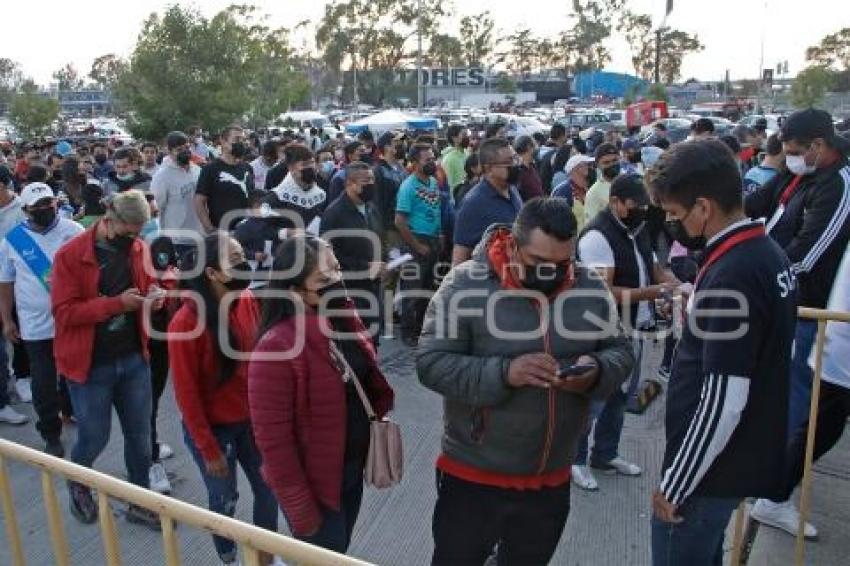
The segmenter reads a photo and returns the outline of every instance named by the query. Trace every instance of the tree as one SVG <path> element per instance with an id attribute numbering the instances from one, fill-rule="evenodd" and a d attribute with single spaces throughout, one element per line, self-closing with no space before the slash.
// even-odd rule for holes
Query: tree
<path id="1" fill-rule="evenodd" d="M 526 78 L 534 69 L 536 59 L 539 48 L 539 41 L 528 27 L 523 29 L 518 29 L 512 34 L 502 38 L 502 42 L 507 45 L 507 50 L 502 54 L 507 62 L 508 69 L 515 74 L 520 74 Z"/>
<path id="2" fill-rule="evenodd" d="M 651 100 L 662 101 L 668 101 L 669 98 L 666 87 L 663 84 L 657 83 L 648 86 L 646 97 Z"/>
<path id="3" fill-rule="evenodd" d="M 611 35 L 612 28 L 610 16 L 611 4 L 599 0 L 572 0 L 573 12 L 570 17 L 574 22 L 573 26 L 560 34 L 559 47 L 562 51 L 562 60 L 563 66 L 576 72 L 601 69 L 612 60 L 610 51 L 603 45 L 603 41 Z"/>
<path id="4" fill-rule="evenodd" d="M 58 84 L 58 90 L 63 91 L 81 89 L 84 85 L 84 81 L 75 67 L 72 63 L 68 63 L 53 73 L 52 77 Z"/>
<path id="5" fill-rule="evenodd" d="M 431 38 L 428 53 L 427 63 L 433 66 L 444 67 L 458 67 L 464 65 L 464 55 L 462 41 L 455 37 L 447 34 L 436 34 Z"/>
<path id="6" fill-rule="evenodd" d="M 495 45 L 495 37 L 494 32 L 495 24 L 488 10 L 476 15 L 463 17 L 460 22 L 460 35 L 466 62 L 470 66 L 474 65 L 485 64 L 494 51 Z"/>
<path id="7" fill-rule="evenodd" d="M 0 107 L 2 107 L 10 101 L 15 91 L 17 91 L 23 80 L 23 75 L 19 64 L 11 59 L 5 58 L 0 58 Z"/>
<path id="8" fill-rule="evenodd" d="M 809 47 L 806 51 L 806 59 L 814 65 L 824 67 L 831 67 L 840 70 L 850 69 L 850 27 L 842 29 L 835 33 L 825 36 L 817 46 Z"/>
<path id="9" fill-rule="evenodd" d="M 207 19 L 194 9 L 171 5 L 162 16 L 153 13 L 145 22 L 126 71 L 120 74 L 116 88 L 118 97 L 130 110 L 128 125 L 136 137 L 159 139 L 169 131 L 201 123 L 205 128 L 216 131 L 235 121 L 247 119 L 259 125 L 305 99 L 310 89 L 302 67 L 292 56 L 285 30 L 272 30 L 265 26 L 253 7 L 232 6 Z"/>
<path id="10" fill-rule="evenodd" d="M 24 139 L 33 140 L 42 137 L 49 132 L 52 122 L 58 118 L 59 112 L 59 105 L 57 100 L 46 95 L 40 94 L 34 84 L 30 82 L 23 86 L 21 92 L 12 97 L 9 110 L 9 120 L 16 130 Z"/>
<path id="11" fill-rule="evenodd" d="M 792 103 L 795 107 L 802 108 L 812 107 L 820 103 L 824 97 L 827 91 L 831 88 L 833 81 L 833 75 L 827 67 L 815 65 L 807 68 L 800 72 L 795 79 L 791 89 Z"/>
<path id="12" fill-rule="evenodd" d="M 515 82 L 505 73 L 501 73 L 495 86 L 497 92 L 503 94 L 513 94 L 517 92 L 517 86 Z"/>
<path id="13" fill-rule="evenodd" d="M 104 90 L 112 90 L 116 85 L 121 74 L 125 72 L 127 68 L 127 63 L 114 54 L 107 54 L 96 58 L 93 62 L 88 76 L 98 87 Z"/>
<path id="14" fill-rule="evenodd" d="M 631 60 L 637 74 L 645 80 L 654 80 L 657 35 L 653 29 L 653 25 L 651 17 L 645 14 L 636 14 L 627 10 L 621 13 L 617 28 L 624 34 L 632 55 Z M 659 61 L 661 79 L 668 85 L 680 77 L 683 59 L 687 54 L 700 51 L 704 48 L 696 35 L 691 35 L 685 32 L 668 28 L 661 29 L 660 63 Z"/>

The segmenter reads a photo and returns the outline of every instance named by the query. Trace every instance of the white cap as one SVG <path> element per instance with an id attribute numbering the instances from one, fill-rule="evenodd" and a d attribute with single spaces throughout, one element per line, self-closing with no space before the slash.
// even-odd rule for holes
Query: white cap
<path id="1" fill-rule="evenodd" d="M 564 168 L 565 173 L 568 175 L 578 166 L 584 163 L 592 163 L 596 160 L 592 157 L 580 154 L 576 154 L 569 158 Z"/>
<path id="2" fill-rule="evenodd" d="M 44 199 L 56 197 L 52 189 L 47 184 L 39 182 L 35 182 L 27 185 L 20 194 L 20 199 L 23 206 L 32 206 Z"/>
<path id="3" fill-rule="evenodd" d="M 655 165 L 655 164 L 664 152 L 662 149 L 654 146 L 650 146 L 648 147 L 643 147 L 641 150 L 641 159 L 645 167 L 649 168 Z"/>

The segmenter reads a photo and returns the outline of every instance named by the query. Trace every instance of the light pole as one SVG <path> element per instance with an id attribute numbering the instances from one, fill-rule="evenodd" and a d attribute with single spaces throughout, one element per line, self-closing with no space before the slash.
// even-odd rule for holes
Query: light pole
<path id="1" fill-rule="evenodd" d="M 417 111 L 421 114 L 423 105 L 422 72 L 422 12 L 423 8 L 422 4 L 422 0 L 417 0 L 417 9 L 418 13 L 417 18 L 417 75 L 416 79 L 417 85 Z"/>

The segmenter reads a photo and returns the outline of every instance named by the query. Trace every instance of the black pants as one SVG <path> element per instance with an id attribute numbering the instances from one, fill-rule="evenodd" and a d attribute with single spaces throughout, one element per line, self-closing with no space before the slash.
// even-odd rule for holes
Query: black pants
<path id="1" fill-rule="evenodd" d="M 62 424 L 60 417 L 61 404 L 59 390 L 59 382 L 56 369 L 53 350 L 53 340 L 24 341 L 29 360 L 33 399 L 33 404 L 38 417 L 36 428 L 46 441 L 58 440 L 61 434 Z"/>
<path id="2" fill-rule="evenodd" d="M 816 461 L 830 450 L 840 439 L 845 429 L 850 411 L 850 390 L 824 381 L 821 384 L 814 450 L 814 460 Z M 803 474 L 808 425 L 808 421 L 797 429 L 789 445 L 787 454 L 786 495 L 784 499 L 788 499 L 802 479 Z"/>
<path id="3" fill-rule="evenodd" d="M 155 462 L 159 461 L 159 447 L 157 431 L 157 418 L 159 402 L 166 386 L 169 368 L 168 347 L 168 342 L 150 339 L 149 343 L 152 389 L 151 435 L 152 449 L 152 461 Z"/>
<path id="4" fill-rule="evenodd" d="M 435 548 L 432 564 L 449 566 L 482 565 L 498 543 L 497 563 L 501 566 L 510 565 L 530 566 L 547 564 L 552 558 L 566 523 L 570 507 L 570 482 L 558 487 L 524 491 L 491 487 L 465 481 L 437 470 L 438 497 L 433 518 L 433 532 Z"/>
<path id="5" fill-rule="evenodd" d="M 428 238 L 417 235 L 417 239 L 429 246 L 429 254 L 421 255 L 411 250 L 405 250 L 413 255 L 414 259 L 402 267 L 400 273 L 400 289 L 402 294 L 401 311 L 401 324 L 402 336 L 406 338 L 419 336 L 427 307 L 433 293 L 434 279 L 434 269 L 437 262 L 439 249 L 439 240 L 435 238 Z"/>

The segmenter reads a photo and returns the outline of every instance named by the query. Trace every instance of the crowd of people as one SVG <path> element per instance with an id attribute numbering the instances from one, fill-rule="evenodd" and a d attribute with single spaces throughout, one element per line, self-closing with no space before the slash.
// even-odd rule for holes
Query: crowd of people
<path id="1" fill-rule="evenodd" d="M 280 509 L 294 537 L 345 553 L 361 508 L 371 423 L 392 411 L 395 393 L 377 361 L 380 343 L 397 337 L 414 352 L 419 381 L 444 398 L 444 423 L 433 520 L 434 564 L 545 564 L 554 553 L 570 512 L 570 487 L 598 491 L 597 473 L 639 476 L 644 471 L 619 452 L 624 418 L 647 379 L 666 384 L 666 445 L 658 488 L 646 501 L 652 508 L 652 553 L 654 565 L 721 564 L 725 526 L 743 498 L 755 498 L 753 518 L 794 534 L 799 516 L 789 498 L 802 476 L 816 323 L 797 317 L 797 306 L 846 310 L 850 301 L 850 141 L 838 134 L 828 113 L 808 108 L 794 113 L 770 136 L 762 122 L 716 138 L 711 120 L 697 120 L 687 141 L 671 144 L 662 124 L 643 143 L 617 132 L 584 134 L 556 123 L 546 136 L 507 138 L 496 126 L 482 136 L 453 124 L 442 140 L 432 133 L 390 131 L 324 140 L 316 130 L 255 133 L 233 124 L 211 139 L 198 128 L 171 132 L 161 142 L 28 144 L 4 147 L 0 175 L 0 422 L 21 426 L 29 419 L 12 407 L 12 395 L 33 403 L 46 453 L 64 458 L 63 429 L 77 427 L 70 460 L 91 468 L 109 441 L 113 407 L 121 424 L 128 481 L 164 494 L 173 491 L 164 463 L 176 451 L 157 437 L 157 418 L 181 419 L 186 451 L 195 460 L 213 512 L 233 516 L 237 502 L 237 463 L 251 484 L 254 524 L 276 531 Z M 819 458 L 839 440 L 850 412 L 850 332 L 844 324 L 829 324 L 815 453 Z M 98 506 L 87 486 L 69 481 L 69 510 L 83 524 L 98 521 Z M 644 343 L 661 335 L 666 353 L 657 374 L 642 362 Z M 156 513 L 130 504 L 125 517 L 132 522 L 159 530 Z M 223 564 L 237 563 L 235 542 L 216 536 L 213 544 Z M 170 378 L 180 415 L 157 413 Z"/>

